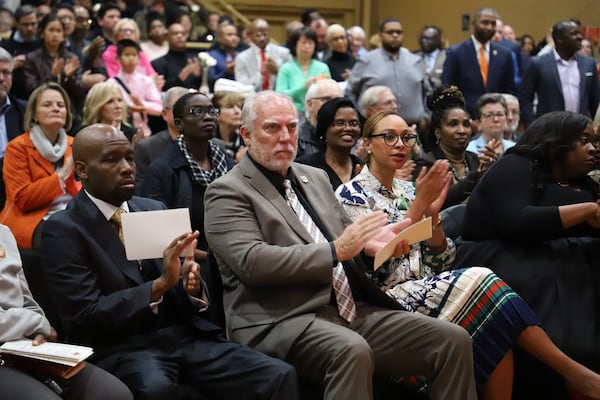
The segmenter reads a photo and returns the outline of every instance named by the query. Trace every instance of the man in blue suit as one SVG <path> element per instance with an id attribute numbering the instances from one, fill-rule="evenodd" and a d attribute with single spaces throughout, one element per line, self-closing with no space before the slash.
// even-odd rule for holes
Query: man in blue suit
<path id="1" fill-rule="evenodd" d="M 491 41 L 495 33 L 495 27 L 498 16 L 497 12 L 490 8 L 481 8 L 474 14 L 472 23 L 473 33 L 470 38 L 448 49 L 442 73 L 442 84 L 457 85 L 464 95 L 468 110 L 473 118 L 477 118 L 476 109 L 476 103 L 478 98 L 485 93 L 495 92 L 515 94 L 514 71 L 512 57 L 509 50 Z"/>
<path id="2" fill-rule="evenodd" d="M 198 232 L 181 234 L 163 251 L 164 259 L 128 261 L 121 240 L 120 220 L 113 220 L 116 213 L 164 209 L 164 205 L 156 201 L 133 196 L 135 168 L 133 148 L 125 136 L 118 130 L 108 125 L 96 124 L 79 131 L 73 145 L 75 171 L 85 188 L 71 202 L 66 210 L 52 215 L 44 225 L 43 234 L 42 257 L 49 284 L 66 331 L 66 340 L 95 347 L 94 361 L 97 365 L 111 372 L 128 386 L 136 399 L 152 400 L 180 398 L 180 383 L 196 390 L 192 398 L 261 399 L 297 399 L 297 382 L 294 368 L 287 364 L 225 339 L 221 329 L 204 317 L 210 304 L 205 286 L 200 276 L 200 268 L 191 255 L 180 263 L 179 254 L 189 244 L 195 245 Z"/>
<path id="3" fill-rule="evenodd" d="M 526 125 L 530 124 L 534 119 L 548 112 L 566 110 L 580 113 L 594 118 L 600 99 L 600 91 L 598 73 L 594 59 L 577 53 L 581 46 L 582 36 L 576 23 L 569 20 L 556 23 L 552 30 L 552 36 L 556 47 L 549 53 L 532 58 L 523 76 L 519 94 L 519 98 L 521 105 L 521 118 Z M 537 94 L 537 107 L 534 113 L 533 101 Z"/>

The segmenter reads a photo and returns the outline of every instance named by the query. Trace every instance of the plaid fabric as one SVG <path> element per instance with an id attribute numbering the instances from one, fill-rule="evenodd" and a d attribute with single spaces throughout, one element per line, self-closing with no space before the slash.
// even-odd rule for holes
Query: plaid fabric
<path id="1" fill-rule="evenodd" d="M 216 145 L 209 140 L 209 158 L 211 161 L 212 170 L 206 172 L 193 158 L 184 140 L 183 135 L 179 135 L 176 140 L 178 147 L 182 152 L 191 170 L 193 181 L 202 186 L 207 186 L 212 182 L 229 171 L 227 170 L 226 154 Z"/>

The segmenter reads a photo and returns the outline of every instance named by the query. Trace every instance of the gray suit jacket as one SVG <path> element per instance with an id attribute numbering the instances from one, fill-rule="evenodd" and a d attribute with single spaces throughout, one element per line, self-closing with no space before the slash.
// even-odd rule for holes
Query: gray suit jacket
<path id="1" fill-rule="evenodd" d="M 251 47 L 239 53 L 236 58 L 235 63 L 235 73 L 236 81 L 246 84 L 252 85 L 257 92 L 262 90 L 263 77 L 261 73 L 260 51 L 257 46 L 252 45 Z M 266 56 L 274 61 L 279 68 L 284 63 L 292 60 L 292 56 L 287 48 L 269 43 L 266 48 Z M 269 89 L 273 90 L 275 87 L 276 75 L 270 75 L 269 80 Z"/>
<path id="2" fill-rule="evenodd" d="M 0 245 L 6 255 L 0 261 L 0 343 L 7 341 L 31 337 L 39 333 L 47 337 L 50 333 L 50 323 L 45 317 L 44 313 L 32 296 L 22 268 L 16 241 L 9 228 L 4 225 L 0 225 Z"/>
<path id="3" fill-rule="evenodd" d="M 535 118 L 552 111 L 561 111 L 565 109 L 562 87 L 556 61 L 553 52 L 532 58 L 523 76 L 519 90 L 519 97 L 521 108 L 521 118 L 526 125 L 530 124 Z M 576 53 L 575 57 L 577 61 L 580 77 L 580 87 L 579 112 L 593 118 L 596 112 L 600 99 L 600 90 L 598 73 L 594 59 Z M 533 101 L 536 94 L 538 100 L 536 113 L 533 109 Z"/>
<path id="4" fill-rule="evenodd" d="M 441 48 L 438 53 L 432 70 L 428 70 L 428 66 L 426 62 L 424 56 L 424 52 L 420 51 L 415 52 L 415 55 L 419 56 L 423 62 L 425 66 L 426 72 L 428 76 L 431 87 L 434 89 L 442 85 L 441 77 L 442 77 L 443 68 L 446 57 L 446 50 Z"/>
<path id="5" fill-rule="evenodd" d="M 284 198 L 249 158 L 245 158 L 227 174 L 211 184 L 205 193 L 205 232 L 210 249 L 214 252 L 223 280 L 225 313 L 227 317 L 227 332 L 232 339 L 256 348 L 261 351 L 284 359 L 294 341 L 312 321 L 321 307 L 330 304 L 332 289 L 332 269 L 334 262 L 329 243 L 315 243 Z M 308 200 L 331 235 L 337 238 L 351 221 L 339 205 L 324 171 L 296 163 L 292 167 Z M 344 264 L 356 301 L 364 300 L 382 307 L 400 309 L 399 305 L 377 288 L 364 274 L 359 259 Z"/>

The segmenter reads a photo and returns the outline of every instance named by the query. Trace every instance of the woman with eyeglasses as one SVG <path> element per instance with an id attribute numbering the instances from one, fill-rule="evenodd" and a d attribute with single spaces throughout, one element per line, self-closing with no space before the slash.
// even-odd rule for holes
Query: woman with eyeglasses
<path id="1" fill-rule="evenodd" d="M 348 181 L 356 175 L 362 163 L 361 159 L 350 153 L 361 134 L 361 125 L 358 111 L 350 100 L 346 98 L 335 98 L 323 103 L 317 114 L 316 133 L 324 145 L 324 150 L 300 157 L 296 161 L 300 163 L 310 165 L 324 170 L 327 174 L 334 190 L 343 183 Z"/>
<path id="2" fill-rule="evenodd" d="M 220 112 L 213 105 L 207 95 L 197 92 L 193 92 L 184 95 L 176 101 L 172 109 L 174 122 L 180 134 L 167 152 L 158 159 L 152 162 L 143 183 L 142 192 L 143 196 L 148 197 L 161 201 L 169 208 L 189 208 L 192 229 L 200 232 L 195 257 L 197 262 L 204 264 L 208 247 L 204 233 L 204 193 L 208 185 L 216 179 L 228 172 L 236 164 L 222 148 L 211 140 L 217 131 L 217 118 Z"/>
<path id="3" fill-rule="evenodd" d="M 471 118 L 467 109 L 463 95 L 456 86 L 442 86 L 434 91 L 427 99 L 427 104 L 431 112 L 431 119 L 427 141 L 427 147 L 432 150 L 423 154 L 415 160 L 416 165 L 414 176 L 416 177 L 422 169 L 431 167 L 436 160 L 445 159 L 449 161 L 452 178 L 446 199 L 441 209 L 465 202 L 484 172 L 497 160 L 497 155 L 492 145 L 485 145 L 480 155 L 466 150 L 472 135 Z"/>
<path id="4" fill-rule="evenodd" d="M 408 218 L 415 222 L 431 216 L 433 222 L 431 239 L 411 245 L 409 253 L 399 258 L 391 258 L 376 270 L 365 270 L 366 274 L 377 283 L 379 287 L 409 311 L 447 320 L 463 327 L 471 334 L 473 341 L 476 380 L 482 399 L 512 399 L 513 360 L 512 348 L 517 344 L 564 376 L 571 383 L 596 395 L 600 392 L 600 376 L 570 359 L 556 347 L 542 329 L 535 314 L 521 298 L 489 269 L 478 267 L 449 270 L 455 257 L 456 248 L 452 240 L 445 236 L 439 213 L 452 178 L 447 160 L 437 160 L 428 170 L 422 169 L 415 183 L 394 179 L 395 172 L 406 162 L 412 146 L 416 143 L 416 136 L 401 117 L 393 111 L 380 111 L 367 120 L 363 129 L 364 146 L 367 153 L 366 164 L 357 176 L 337 189 L 336 194 L 344 209 L 353 221 L 377 210 L 387 212 L 390 224 Z"/>

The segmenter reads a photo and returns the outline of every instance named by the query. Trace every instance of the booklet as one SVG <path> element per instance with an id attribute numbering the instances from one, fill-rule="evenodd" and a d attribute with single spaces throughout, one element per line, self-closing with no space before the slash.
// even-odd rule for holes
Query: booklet
<path id="1" fill-rule="evenodd" d="M 387 260 L 392 256 L 397 245 L 400 241 L 406 239 L 410 245 L 432 238 L 432 226 L 431 217 L 427 217 L 401 231 L 380 250 L 376 253 L 374 263 L 374 270 L 376 270 Z"/>
<path id="2" fill-rule="evenodd" d="M 14 341 L 6 342 L 0 347 L 0 356 L 11 365 L 16 368 L 31 374 L 55 377 L 63 379 L 69 379 L 81 370 L 85 365 L 84 360 L 93 355 L 93 349 L 89 347 L 60 343 L 48 342 L 43 343 L 37 346 L 33 346 L 31 339 L 23 339 Z"/>

